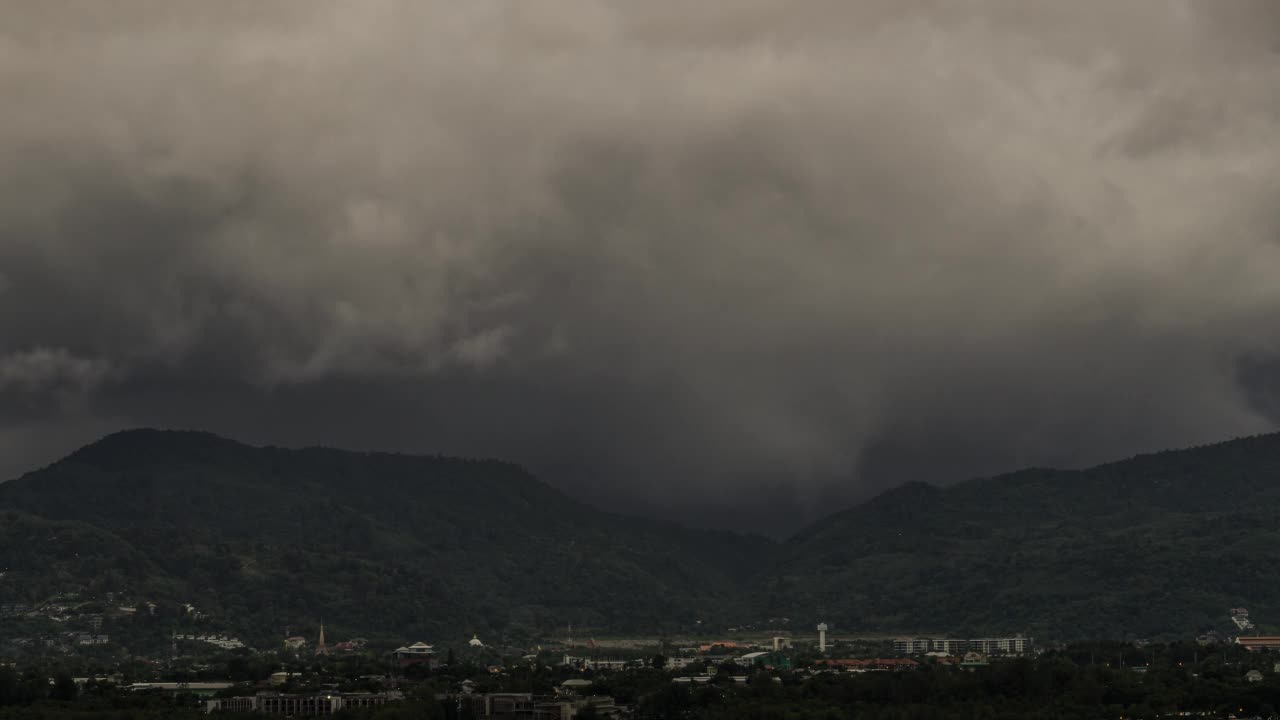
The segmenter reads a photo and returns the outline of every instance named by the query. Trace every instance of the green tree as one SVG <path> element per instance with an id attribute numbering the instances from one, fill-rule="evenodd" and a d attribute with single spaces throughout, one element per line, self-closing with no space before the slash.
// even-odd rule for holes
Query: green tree
<path id="1" fill-rule="evenodd" d="M 13 667 L 6 665 L 0 665 L 0 706 L 15 704 L 21 701 L 21 693 L 19 677 Z"/>
<path id="2" fill-rule="evenodd" d="M 63 671 L 56 675 L 51 695 L 52 699 L 67 701 L 74 700 L 78 694 L 78 688 L 73 678 L 69 672 Z"/>

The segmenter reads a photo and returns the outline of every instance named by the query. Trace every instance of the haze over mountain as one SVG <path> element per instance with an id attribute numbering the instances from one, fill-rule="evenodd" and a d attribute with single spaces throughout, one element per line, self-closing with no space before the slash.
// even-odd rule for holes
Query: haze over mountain
<path id="1" fill-rule="evenodd" d="M 338 631 L 378 638 L 460 638 L 476 631 L 515 643 L 560 635 L 569 623 L 594 633 L 722 632 L 729 626 L 787 616 L 781 627 L 802 631 L 825 619 L 839 632 L 977 634 L 1025 632 L 1044 639 L 1187 636 L 1224 625 L 1227 607 L 1248 606 L 1263 629 L 1280 627 L 1280 560 L 1272 550 L 1280 541 L 1280 433 L 1136 458 L 1081 471 L 1027 470 L 942 488 L 912 482 L 821 520 L 781 544 L 751 535 L 694 530 L 593 510 L 508 463 L 315 449 L 255 448 L 205 433 L 140 430 L 111 435 L 47 467 L 0 486 L 0 602 L 36 602 L 69 589 L 95 596 L 110 592 L 169 604 L 193 603 L 223 626 L 259 642 L 275 643 L 286 627 L 311 627 L 322 619 Z"/>
<path id="2" fill-rule="evenodd" d="M 0 10 L 0 478 L 16 475 L 122 426 L 198 427 L 258 443 L 510 458 L 580 499 L 707 526 L 766 523 L 789 532 L 829 510 L 909 480 L 947 482 L 1029 465 L 1082 467 L 1114 457 L 1266 431 L 1277 424 L 1280 295 L 1280 143 L 1280 4 L 1270 0 L 1078 0 L 1073 2 L 858 0 L 431 2 L 122 1 L 6 3 Z"/>

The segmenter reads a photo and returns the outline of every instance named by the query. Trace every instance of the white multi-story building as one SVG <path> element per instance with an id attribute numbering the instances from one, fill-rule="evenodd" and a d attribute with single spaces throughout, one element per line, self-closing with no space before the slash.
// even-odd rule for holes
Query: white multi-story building
<path id="1" fill-rule="evenodd" d="M 1012 637 L 974 639 L 968 641 L 967 651 L 974 651 L 989 655 L 996 654 L 1021 655 L 1026 653 L 1030 648 L 1030 642 L 1028 638 L 1019 635 Z"/>
<path id="2" fill-rule="evenodd" d="M 920 637 L 914 638 L 898 638 L 893 641 L 894 651 L 908 655 L 921 655 L 932 652 L 960 656 L 967 652 L 976 652 L 988 655 L 994 654 L 1023 655 L 1030 651 L 1032 640 L 1021 635 L 1009 637 L 965 639 Z"/>
<path id="3" fill-rule="evenodd" d="M 934 645 L 935 640 L 931 638 L 898 638 L 893 641 L 893 646 L 895 651 L 902 654 L 913 655 L 921 655 L 935 650 Z"/>

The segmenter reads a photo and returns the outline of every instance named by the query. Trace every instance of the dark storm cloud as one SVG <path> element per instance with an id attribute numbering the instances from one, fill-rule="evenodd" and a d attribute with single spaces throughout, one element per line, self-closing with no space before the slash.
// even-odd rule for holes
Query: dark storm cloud
<path id="1" fill-rule="evenodd" d="M 1280 145 L 1280 10 L 1271 2 L 748 2 L 725 3 L 44 3 L 0 9 L 0 471 L 11 475 L 112 427 L 147 424 L 207 428 L 257 442 L 314 443 L 512 457 L 596 499 L 690 516 L 699 508 L 793 519 L 903 479 L 947 480 L 1029 464 L 1073 465 L 1270 428 L 1280 300 Z"/>

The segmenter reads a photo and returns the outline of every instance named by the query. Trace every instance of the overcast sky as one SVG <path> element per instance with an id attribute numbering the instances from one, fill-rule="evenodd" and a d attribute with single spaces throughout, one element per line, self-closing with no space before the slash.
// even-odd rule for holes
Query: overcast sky
<path id="1" fill-rule="evenodd" d="M 12 2 L 0 2 L 0 476 L 17 476 L 109 431 L 138 425 L 206 429 L 255 443 L 312 444 L 509 458 L 596 503 L 716 525 L 741 520 L 781 529 L 908 479 L 945 482 L 1032 465 L 1073 466 L 1273 429 L 1280 414 L 1280 3 L 1267 0 L 926 1 L 892 0 L 254 2 Z"/>

